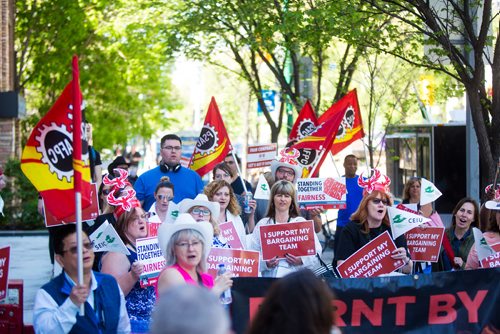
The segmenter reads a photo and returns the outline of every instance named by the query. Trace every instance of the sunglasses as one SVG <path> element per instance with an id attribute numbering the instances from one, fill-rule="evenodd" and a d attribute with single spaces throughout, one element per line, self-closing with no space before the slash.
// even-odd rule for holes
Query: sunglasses
<path id="1" fill-rule="evenodd" d="M 210 215 L 211 211 L 207 209 L 195 208 L 191 210 L 191 213 L 197 215 L 203 216 L 207 216 Z"/>
<path id="2" fill-rule="evenodd" d="M 385 204 L 383 205 L 388 205 L 388 201 L 387 200 L 375 198 L 376 199 L 372 199 L 372 204 L 373 202 L 376 206 L 377 205 L 381 203 Z"/>
<path id="3" fill-rule="evenodd" d="M 157 194 L 157 199 L 161 201 L 165 200 L 168 201 L 172 200 L 172 197 L 171 196 L 159 194 L 158 196 Z"/>
<path id="4" fill-rule="evenodd" d="M 63 251 L 63 253 L 68 252 L 70 252 L 72 254 L 76 254 L 77 252 L 77 246 L 75 246 Z M 83 243 L 83 248 L 89 250 L 93 249 L 93 244 L 89 242 L 85 242 L 87 243 Z"/>

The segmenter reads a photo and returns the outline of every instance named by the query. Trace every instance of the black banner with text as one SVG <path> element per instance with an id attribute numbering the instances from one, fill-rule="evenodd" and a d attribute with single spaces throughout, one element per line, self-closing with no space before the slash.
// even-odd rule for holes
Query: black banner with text
<path id="1" fill-rule="evenodd" d="M 395 330 L 407 333 L 500 333 L 500 268 L 446 272 L 421 275 L 384 277 L 378 278 L 332 279 L 326 281 L 337 297 L 333 302 L 337 309 L 336 323 L 343 333 L 379 333 L 385 330 Z M 235 278 L 232 289 L 233 295 L 233 303 L 231 309 L 234 330 L 239 334 L 244 333 L 249 320 L 254 316 L 268 289 L 276 279 L 268 278 Z"/>

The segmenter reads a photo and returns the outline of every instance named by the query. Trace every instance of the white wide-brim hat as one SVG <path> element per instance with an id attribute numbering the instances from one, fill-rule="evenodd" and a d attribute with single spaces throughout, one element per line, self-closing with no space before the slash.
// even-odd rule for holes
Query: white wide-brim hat
<path id="1" fill-rule="evenodd" d="M 192 216 L 187 213 L 183 213 L 185 214 L 180 214 L 173 224 L 167 223 L 162 223 L 158 230 L 158 242 L 163 254 L 166 259 L 167 257 L 167 246 L 171 238 L 175 233 L 179 231 L 192 229 L 200 233 L 203 237 L 204 253 L 205 258 L 202 260 L 205 261 L 211 249 L 213 241 L 213 229 L 212 225 L 208 222 L 196 222 Z"/>
<path id="2" fill-rule="evenodd" d="M 182 200 L 178 205 L 179 209 L 179 214 L 186 213 L 193 207 L 198 206 L 202 206 L 206 207 L 210 210 L 212 218 L 217 221 L 220 214 L 220 203 L 216 202 L 209 201 L 207 196 L 204 194 L 199 194 L 193 199 L 186 198 Z"/>
<path id="3" fill-rule="evenodd" d="M 302 168 L 297 164 L 292 164 L 274 159 L 276 160 L 272 160 L 271 165 L 272 176 L 273 176 L 276 181 L 276 172 L 279 167 L 283 167 L 292 169 L 294 171 L 295 175 L 292 183 L 296 183 L 298 178 L 302 176 Z"/>
<path id="4" fill-rule="evenodd" d="M 485 203 L 485 207 L 488 209 L 493 210 L 500 210 L 500 202 L 498 201 L 490 200 Z"/>

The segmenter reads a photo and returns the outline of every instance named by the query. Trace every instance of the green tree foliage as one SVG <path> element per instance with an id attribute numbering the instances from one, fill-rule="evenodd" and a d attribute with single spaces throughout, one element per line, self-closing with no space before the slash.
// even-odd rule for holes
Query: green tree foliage
<path id="1" fill-rule="evenodd" d="M 74 1 L 70 0 L 16 1 L 17 10 L 16 18 L 17 89 L 25 94 L 29 110 L 38 111 L 25 121 L 26 136 L 33 126 L 49 109 L 71 78 L 71 59 L 74 54 L 79 55 L 80 83 L 86 105 L 85 116 L 94 126 L 94 144 L 98 149 L 126 142 L 127 138 L 138 135 L 148 138 L 157 130 L 165 127 L 169 122 L 169 112 L 176 106 L 169 78 L 169 66 L 164 45 L 165 36 L 156 23 L 160 19 L 140 2 L 126 1 L 91 0 Z"/>

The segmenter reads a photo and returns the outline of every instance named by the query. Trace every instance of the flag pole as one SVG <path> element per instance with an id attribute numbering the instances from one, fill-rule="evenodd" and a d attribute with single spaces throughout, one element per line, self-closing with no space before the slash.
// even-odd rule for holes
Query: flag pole
<path id="1" fill-rule="evenodd" d="M 246 185 L 244 181 L 243 177 L 241 177 L 241 171 L 237 160 L 233 149 L 231 146 L 231 154 L 233 158 L 235 164 L 237 168 L 238 176 L 240 176 L 240 178 L 243 188 L 246 194 L 248 191 Z"/>
<path id="2" fill-rule="evenodd" d="M 334 156 L 333 155 L 330 150 L 329 153 L 328 153 L 331 159 L 335 169 L 337 173 L 337 176 L 340 177 L 341 177 L 341 175 L 338 169 L 334 160 Z"/>
<path id="3" fill-rule="evenodd" d="M 74 180 L 75 202 L 76 229 L 77 245 L 77 263 L 78 285 L 84 285 L 83 274 L 83 259 L 82 226 L 82 207 L 81 203 L 82 175 L 82 170 L 83 165 L 81 162 L 82 158 L 81 121 L 81 99 L 79 85 L 79 80 L 78 57 L 75 55 L 72 60 L 72 68 L 73 78 L 72 82 L 73 128 L 73 160 Z M 80 306 L 80 315 L 84 316 L 84 305 L 83 302 Z"/>
<path id="4" fill-rule="evenodd" d="M 312 177 L 312 176 L 316 170 L 318 166 L 320 161 L 321 161 L 321 159 L 325 152 L 326 151 L 322 148 L 320 151 L 320 153 L 317 160 L 318 161 L 314 166 L 310 173 L 309 172 L 308 178 Z"/>

